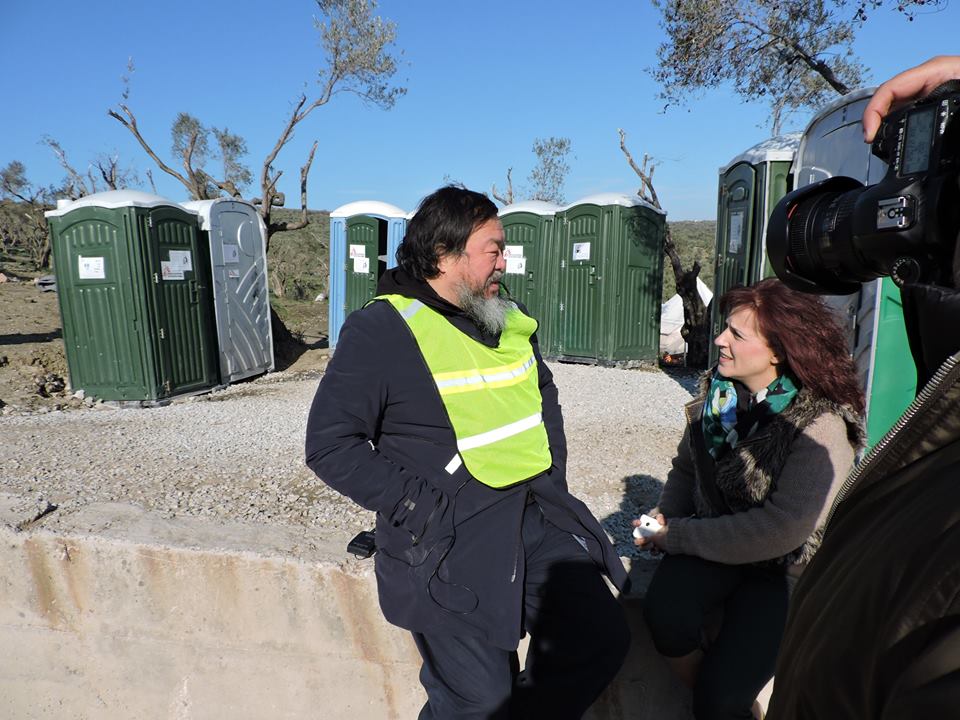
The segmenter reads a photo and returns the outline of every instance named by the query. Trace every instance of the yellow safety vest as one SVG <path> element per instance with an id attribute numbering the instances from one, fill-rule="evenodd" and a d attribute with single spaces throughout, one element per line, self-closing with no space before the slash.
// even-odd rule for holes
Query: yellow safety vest
<path id="1" fill-rule="evenodd" d="M 538 324 L 515 307 L 508 311 L 498 347 L 491 348 L 467 336 L 441 315 L 418 300 L 396 295 L 383 295 L 374 299 L 388 301 L 407 323 L 428 366 L 456 436 L 458 452 L 445 469 L 452 475 L 463 463 L 474 478 L 491 487 L 502 488 L 533 478 L 551 467 L 552 458 L 546 431 L 542 418 L 542 401 L 539 387 L 537 366 L 530 339 Z"/>

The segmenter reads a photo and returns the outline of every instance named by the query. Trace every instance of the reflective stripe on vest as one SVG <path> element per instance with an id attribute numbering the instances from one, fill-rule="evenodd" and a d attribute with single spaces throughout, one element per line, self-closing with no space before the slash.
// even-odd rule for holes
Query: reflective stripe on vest
<path id="1" fill-rule="evenodd" d="M 484 484 L 496 488 L 506 487 L 539 475 L 551 466 L 551 453 L 541 414 L 542 405 L 536 361 L 530 339 L 537 326 L 536 321 L 514 308 L 507 312 L 505 325 L 497 348 L 488 347 L 464 334 L 441 315 L 419 301 L 397 295 L 384 295 L 375 299 L 388 301 L 406 322 L 412 333 L 431 373 L 456 437 L 459 454 L 471 475 Z"/>

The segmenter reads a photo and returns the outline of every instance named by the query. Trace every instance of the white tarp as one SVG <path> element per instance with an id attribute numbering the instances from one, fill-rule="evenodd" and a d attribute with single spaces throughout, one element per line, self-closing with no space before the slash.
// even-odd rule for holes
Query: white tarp
<path id="1" fill-rule="evenodd" d="M 684 319 L 682 300 L 678 294 L 674 295 L 661 305 L 660 354 L 682 354 L 686 351 L 685 343 L 681 335 Z M 713 297 L 713 292 L 698 276 L 697 281 L 698 292 L 704 305 L 708 305 Z"/>

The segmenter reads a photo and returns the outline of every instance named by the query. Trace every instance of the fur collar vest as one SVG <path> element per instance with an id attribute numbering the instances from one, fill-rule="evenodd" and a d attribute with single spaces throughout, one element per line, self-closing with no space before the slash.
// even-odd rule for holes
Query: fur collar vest
<path id="1" fill-rule="evenodd" d="M 715 462 L 715 485 L 732 512 L 740 512 L 763 504 L 765 500 L 776 488 L 777 480 L 796 438 L 821 415 L 831 413 L 840 416 L 845 422 L 848 440 L 852 447 L 859 449 L 864 446 L 865 434 L 862 421 L 850 407 L 813 395 L 802 387 L 790 405 L 774 417 L 754 435 L 739 443 L 736 448 L 729 450 Z M 820 544 L 823 528 L 819 526 L 804 545 L 788 555 L 773 562 L 783 564 L 807 562 Z M 700 379 L 700 393 L 697 399 L 688 404 L 685 409 L 688 423 L 693 423 L 699 419 L 710 383 L 709 371 Z M 699 477 L 693 496 L 698 517 L 714 517 L 723 513 L 714 507 L 703 493 Z"/>

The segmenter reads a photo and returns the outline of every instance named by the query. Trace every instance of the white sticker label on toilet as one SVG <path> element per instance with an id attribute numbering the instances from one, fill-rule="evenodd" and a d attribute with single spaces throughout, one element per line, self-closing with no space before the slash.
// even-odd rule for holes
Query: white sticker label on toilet
<path id="1" fill-rule="evenodd" d="M 349 258 L 362 258 L 366 257 L 366 249 L 365 245 L 359 244 L 350 244 L 349 247 Z"/>
<path id="2" fill-rule="evenodd" d="M 522 257 L 510 257 L 506 258 L 506 273 L 511 274 L 524 274 L 525 270 L 526 258 L 521 256 Z"/>
<path id="3" fill-rule="evenodd" d="M 573 246 L 572 260 L 577 261 L 585 261 L 590 259 L 591 251 L 591 242 L 582 242 L 580 243 L 574 243 Z"/>
<path id="4" fill-rule="evenodd" d="M 239 246 L 235 244 L 223 244 L 223 259 L 225 264 L 239 264 Z"/>
<path id="5" fill-rule="evenodd" d="M 181 280 L 185 279 L 183 270 L 173 263 L 168 261 L 161 261 L 161 276 L 164 281 Z"/>
<path id="6" fill-rule="evenodd" d="M 370 264 L 369 258 L 363 257 L 353 257 L 353 273 L 368 273 Z"/>
<path id="7" fill-rule="evenodd" d="M 728 237 L 728 248 L 727 252 L 730 254 L 739 254 L 743 243 L 744 211 L 737 211 L 732 213 L 729 218 Z"/>
<path id="8" fill-rule="evenodd" d="M 185 251 L 169 250 L 169 263 L 181 272 L 192 271 L 192 256 L 190 251 Z"/>
<path id="9" fill-rule="evenodd" d="M 78 259 L 78 275 L 79 279 L 105 279 L 105 266 L 103 257 L 84 257 L 80 256 Z"/>

